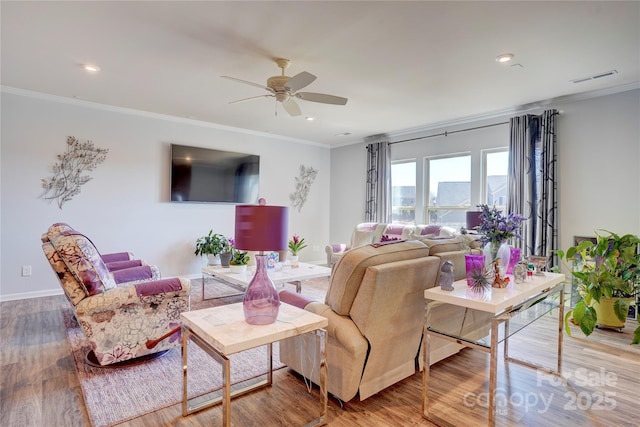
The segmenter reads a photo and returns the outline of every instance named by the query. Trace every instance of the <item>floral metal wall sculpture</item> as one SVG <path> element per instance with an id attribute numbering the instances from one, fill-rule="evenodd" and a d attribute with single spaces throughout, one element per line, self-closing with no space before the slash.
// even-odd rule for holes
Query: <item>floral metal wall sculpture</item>
<path id="1" fill-rule="evenodd" d="M 92 141 L 81 142 L 73 136 L 69 136 L 66 141 L 67 143 L 67 151 L 63 154 L 57 156 L 58 161 L 52 168 L 53 176 L 41 180 L 43 191 L 39 197 L 49 201 L 56 200 L 59 208 L 62 209 L 63 204 L 71 199 L 81 191 L 81 186 L 93 178 L 87 174 L 82 173 L 93 170 L 106 159 L 108 149 L 104 149 L 95 147 Z"/>
<path id="2" fill-rule="evenodd" d="M 317 176 L 318 171 L 312 167 L 305 167 L 304 165 L 300 165 L 299 176 L 295 178 L 295 192 L 289 195 L 293 207 L 297 209 L 300 212 L 307 199 L 311 185 Z"/>

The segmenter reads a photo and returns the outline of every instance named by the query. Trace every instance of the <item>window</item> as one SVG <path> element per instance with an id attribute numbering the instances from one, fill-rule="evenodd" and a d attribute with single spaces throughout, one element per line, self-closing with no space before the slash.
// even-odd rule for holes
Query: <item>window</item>
<path id="1" fill-rule="evenodd" d="M 497 208 L 501 208 L 506 212 L 508 186 L 507 182 L 508 174 L 508 149 L 498 149 L 494 150 L 483 150 L 484 191 L 483 198 L 485 204 L 491 206 L 495 205 Z"/>
<path id="2" fill-rule="evenodd" d="M 425 158 L 425 164 L 428 196 L 426 200 L 426 223 L 451 226 L 457 229 L 466 225 L 466 212 L 471 206 L 471 158 L 469 154 L 441 157 Z"/>
<path id="3" fill-rule="evenodd" d="M 392 216 L 392 223 L 411 224 L 415 224 L 416 196 L 416 161 L 399 161 L 392 163 L 391 168 Z"/>

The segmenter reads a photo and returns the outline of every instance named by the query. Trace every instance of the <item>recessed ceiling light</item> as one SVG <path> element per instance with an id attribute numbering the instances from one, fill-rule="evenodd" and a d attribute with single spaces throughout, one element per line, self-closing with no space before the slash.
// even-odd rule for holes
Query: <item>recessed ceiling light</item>
<path id="1" fill-rule="evenodd" d="M 351 132 L 344 132 L 342 133 L 336 134 L 333 136 L 340 137 L 347 136 L 351 135 Z"/>
<path id="2" fill-rule="evenodd" d="M 308 121 L 313 121 L 316 119 L 313 117 L 306 117 L 305 119 Z"/>
<path id="3" fill-rule="evenodd" d="M 515 55 L 508 53 L 499 55 L 496 57 L 496 61 L 500 63 L 505 63 L 511 61 Z"/>
<path id="4" fill-rule="evenodd" d="M 84 64 L 83 67 L 86 71 L 93 73 L 96 73 L 100 71 L 100 67 L 97 66 L 93 64 Z"/>

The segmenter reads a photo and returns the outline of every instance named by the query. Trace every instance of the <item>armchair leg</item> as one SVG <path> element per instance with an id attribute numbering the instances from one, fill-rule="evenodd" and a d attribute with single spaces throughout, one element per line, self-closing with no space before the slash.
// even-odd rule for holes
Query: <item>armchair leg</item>
<path id="1" fill-rule="evenodd" d="M 85 356 L 85 363 L 93 367 L 102 368 L 118 368 L 134 366 L 140 364 L 156 359 L 165 355 L 173 349 L 168 349 L 162 351 L 146 355 L 107 365 L 101 365 L 98 360 L 93 350 L 89 350 Z"/>

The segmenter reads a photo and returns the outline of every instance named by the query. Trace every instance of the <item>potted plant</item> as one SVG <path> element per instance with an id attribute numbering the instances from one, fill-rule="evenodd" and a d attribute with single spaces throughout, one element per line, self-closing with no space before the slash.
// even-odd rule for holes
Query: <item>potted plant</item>
<path id="1" fill-rule="evenodd" d="M 608 231 L 602 235 L 596 234 L 596 243 L 589 240 L 583 240 L 576 246 L 569 247 L 566 251 L 558 250 L 554 251 L 561 260 L 575 262 L 571 274 L 576 278 L 581 299 L 565 316 L 565 329 L 570 335 L 569 322 L 571 315 L 574 324 L 578 325 L 585 335 L 590 335 L 596 325 L 621 329 L 624 325 L 630 306 L 640 292 L 640 256 L 638 250 L 640 239 L 633 234 L 618 235 Z M 635 329 L 632 344 L 640 344 L 640 326 Z"/>
<path id="2" fill-rule="evenodd" d="M 194 254 L 198 256 L 207 255 L 209 265 L 213 265 L 220 264 L 219 255 L 230 251 L 230 245 L 228 239 L 221 234 L 214 233 L 211 229 L 208 234 L 197 239 L 196 244 L 196 249 Z"/>
<path id="3" fill-rule="evenodd" d="M 288 243 L 288 248 L 292 255 L 291 260 L 290 259 L 292 268 L 298 268 L 298 253 L 303 249 L 307 247 L 305 243 L 304 238 L 300 238 L 298 235 L 293 235 L 292 239 Z"/>
<path id="4" fill-rule="evenodd" d="M 230 261 L 230 267 L 232 273 L 242 273 L 246 271 L 250 258 L 247 251 L 243 251 L 233 248 L 231 253 L 232 255 Z"/>

